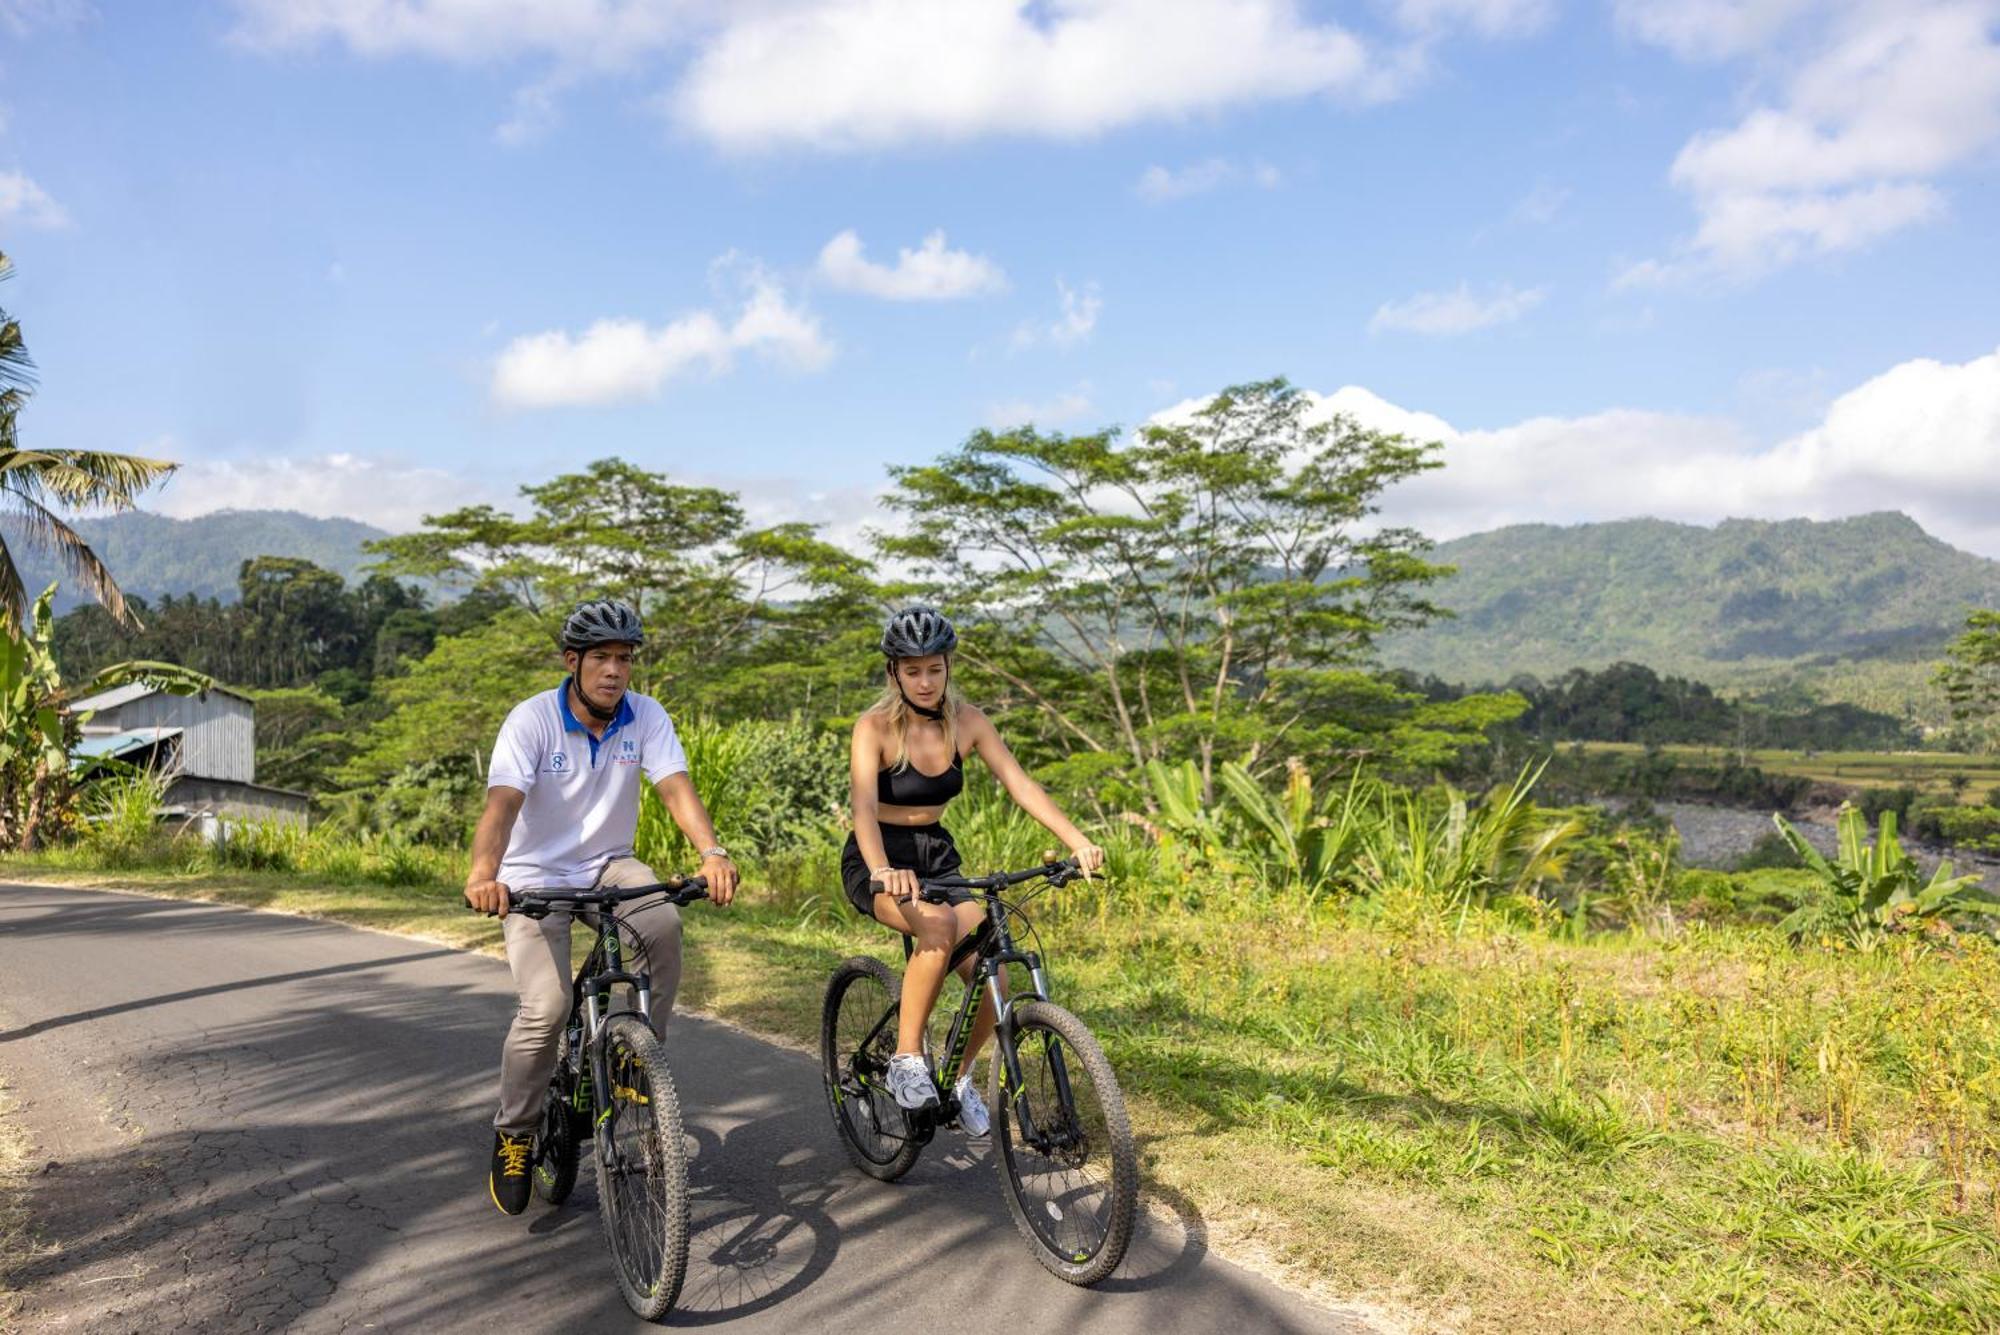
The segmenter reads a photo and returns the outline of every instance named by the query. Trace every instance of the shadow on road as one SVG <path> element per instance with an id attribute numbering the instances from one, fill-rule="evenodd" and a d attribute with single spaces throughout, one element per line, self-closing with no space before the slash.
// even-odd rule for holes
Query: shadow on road
<path id="1" fill-rule="evenodd" d="M 243 979 L 132 1000 L 52 1017 L 0 1033 L 0 1044 L 28 1038 L 53 1029 L 99 1020 L 128 1012 L 177 1003 L 244 989 L 276 986 L 335 974 L 377 969 L 384 966 L 457 955 L 462 953 L 447 947 L 395 956 L 377 960 L 352 962 L 293 972 Z"/>

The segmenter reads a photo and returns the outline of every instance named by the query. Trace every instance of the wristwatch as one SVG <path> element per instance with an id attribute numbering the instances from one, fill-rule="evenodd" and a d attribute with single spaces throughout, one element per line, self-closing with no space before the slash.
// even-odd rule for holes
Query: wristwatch
<path id="1" fill-rule="evenodd" d="M 705 859 L 711 857 L 720 857 L 724 859 L 733 861 L 727 849 L 719 845 L 701 850 L 699 856 Z"/>

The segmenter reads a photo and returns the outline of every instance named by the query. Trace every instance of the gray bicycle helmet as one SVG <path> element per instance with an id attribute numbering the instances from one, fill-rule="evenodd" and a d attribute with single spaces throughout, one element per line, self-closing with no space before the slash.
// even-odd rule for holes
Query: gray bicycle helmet
<path id="1" fill-rule="evenodd" d="M 566 617 L 559 640 L 563 649 L 581 651 L 598 645 L 614 643 L 630 644 L 636 647 L 644 644 L 642 623 L 637 612 L 624 602 L 610 599 L 596 599 L 582 602 Z"/>
<path id="2" fill-rule="evenodd" d="M 958 642 L 956 632 L 950 621 L 936 609 L 918 604 L 893 614 L 884 629 L 881 641 L 882 652 L 889 659 L 911 658 L 952 652 Z"/>

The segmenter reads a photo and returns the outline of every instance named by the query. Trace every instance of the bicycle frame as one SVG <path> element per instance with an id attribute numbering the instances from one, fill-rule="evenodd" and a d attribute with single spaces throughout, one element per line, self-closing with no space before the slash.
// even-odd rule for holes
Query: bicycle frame
<path id="1" fill-rule="evenodd" d="M 1013 1007 L 1024 999 L 1050 1000 L 1046 972 L 1038 952 L 1021 950 L 1012 939 L 1007 910 L 996 889 L 982 892 L 986 920 L 955 946 L 947 962 L 947 975 L 955 972 L 969 956 L 978 958 L 946 1036 L 941 1062 L 933 1063 L 932 1077 L 938 1088 L 940 1110 L 954 1116 L 956 1107 L 952 1092 L 962 1071 L 965 1050 L 982 996 L 991 996 L 996 1012 L 994 1039 L 1003 1093 L 1013 1098 L 1023 1086 L 1023 1078 L 1013 1040 L 1012 1017 Z M 1053 1053 L 1052 1072 L 1065 1107 L 1074 1100 L 1060 1051 Z M 1010 964 L 1026 967 L 1032 986 L 1028 992 L 1013 994 L 1008 987 Z M 1026 1108 L 1016 1108 L 1024 1140 L 1039 1147 L 1043 1139 Z M 890 1007 L 858 1046 L 865 1049 L 899 1014 L 900 1006 Z M 911 1129 L 926 1141 L 933 1127 L 921 1121 Z M 906 963 L 915 950 L 911 937 L 903 937 Z"/>

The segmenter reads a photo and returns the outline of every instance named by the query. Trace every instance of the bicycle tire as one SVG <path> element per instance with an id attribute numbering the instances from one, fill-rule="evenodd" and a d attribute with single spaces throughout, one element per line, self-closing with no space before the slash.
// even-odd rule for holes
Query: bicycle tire
<path id="1" fill-rule="evenodd" d="M 912 1133 L 907 1117 L 888 1092 L 886 1071 L 897 1042 L 892 1025 L 885 1025 L 865 1054 L 858 1051 L 860 1042 L 888 1010 L 899 1004 L 901 979 L 883 963 L 873 957 L 857 956 L 844 961 L 832 974 L 824 999 L 821 1037 L 822 1073 L 829 1109 L 845 1153 L 860 1171 L 881 1181 L 894 1181 L 908 1172 L 921 1153 L 922 1144 Z"/>
<path id="2" fill-rule="evenodd" d="M 1138 1197 L 1136 1150 L 1122 1094 L 1101 1046 L 1080 1019 L 1054 1003 L 1030 998 L 1013 1009 L 1010 1039 L 1022 1068 L 1022 1088 L 1010 1092 L 1001 1087 L 1002 1066 L 997 1057 L 992 1081 L 996 1165 L 1014 1222 L 1042 1266 L 1068 1283 L 1086 1287 L 1107 1278 L 1123 1259 L 1133 1231 Z M 1024 1109 L 1038 1132 L 1055 1131 L 1082 1143 L 1054 1146 L 1053 1154 L 1023 1142 L 1018 1118 Z M 1082 1168 L 1086 1160 L 1103 1165 L 1102 1202 L 1088 1202 L 1080 1188 L 1092 1179 Z M 1053 1078 L 1056 1067 L 1050 1053 L 1061 1054 L 1061 1066 L 1071 1085 L 1072 1106 L 1066 1110 Z M 1049 1177 L 1058 1177 L 1059 1194 L 1043 1200 L 1038 1190 Z M 1095 1114 L 1080 1106 L 1087 1098 L 1097 1106 Z"/>
<path id="3" fill-rule="evenodd" d="M 685 1139 L 677 1092 L 658 1036 L 636 1015 L 620 1014 L 607 1020 L 604 1041 L 612 1088 L 599 1091 L 599 1120 L 610 1124 L 603 1137 L 593 1136 L 602 1223 L 621 1293 L 635 1315 L 655 1321 L 673 1307 L 686 1276 L 689 1238 L 689 1214 Z"/>
<path id="4" fill-rule="evenodd" d="M 546 1095 L 533 1182 L 535 1194 L 549 1205 L 561 1205 L 573 1191 L 579 1167 L 579 1137 L 569 1101 L 558 1084 L 551 1086 Z"/>

